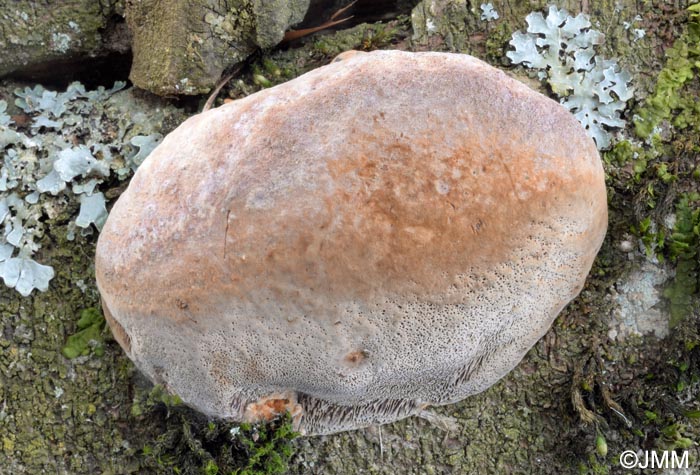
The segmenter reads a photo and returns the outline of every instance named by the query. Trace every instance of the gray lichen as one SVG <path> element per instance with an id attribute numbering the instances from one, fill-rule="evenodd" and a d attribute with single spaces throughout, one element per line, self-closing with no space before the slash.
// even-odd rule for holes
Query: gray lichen
<path id="1" fill-rule="evenodd" d="M 73 83 L 63 92 L 50 91 L 38 86 L 15 91 L 15 105 L 19 112 L 16 117 L 24 123 L 18 124 L 8 113 L 7 101 L 0 101 L 0 144 L 3 150 L 0 173 L 0 274 L 6 286 L 15 289 L 25 297 L 35 289 L 46 291 L 55 271 L 49 266 L 37 262 L 32 258 L 40 248 L 45 229 L 45 221 L 66 212 L 72 215 L 74 206 L 80 205 L 80 211 L 69 227 L 78 227 L 83 234 L 90 234 L 93 228 L 99 230 L 107 217 L 106 200 L 99 187 L 114 174 L 121 180 L 127 179 L 163 137 L 158 133 L 126 136 L 124 129 L 115 134 L 105 134 L 103 127 L 94 127 L 99 123 L 107 101 L 118 91 L 124 87 L 124 83 L 116 83 L 113 88 L 88 91 L 79 83 Z"/>
<path id="2" fill-rule="evenodd" d="M 620 68 L 614 60 L 608 60 L 596 55 L 595 47 L 603 43 L 604 35 L 593 28 L 587 15 L 581 13 L 573 17 L 565 10 L 550 6 L 546 17 L 536 11 L 525 17 L 528 24 L 527 33 L 515 32 L 510 43 L 516 50 L 506 53 L 512 62 L 536 70 L 538 78 L 547 82 L 561 101 L 577 118 L 595 141 L 599 149 L 607 149 L 610 145 L 611 135 L 607 128 L 621 128 L 626 124 L 620 115 L 635 92 L 628 84 L 631 80 L 630 74 Z"/>
<path id="3" fill-rule="evenodd" d="M 496 11 L 491 3 L 480 4 L 481 14 L 481 20 L 488 21 L 493 21 L 498 19 L 500 14 Z"/>

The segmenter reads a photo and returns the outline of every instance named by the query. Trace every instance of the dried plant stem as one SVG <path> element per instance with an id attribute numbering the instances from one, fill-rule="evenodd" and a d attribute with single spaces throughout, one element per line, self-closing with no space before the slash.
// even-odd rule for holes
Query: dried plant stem
<path id="1" fill-rule="evenodd" d="M 218 95 L 223 87 L 225 85 L 234 77 L 239 74 L 243 67 L 245 63 L 242 63 L 237 67 L 230 73 L 225 76 L 219 81 L 203 107 L 202 112 L 205 112 L 212 108 L 215 100 Z"/>

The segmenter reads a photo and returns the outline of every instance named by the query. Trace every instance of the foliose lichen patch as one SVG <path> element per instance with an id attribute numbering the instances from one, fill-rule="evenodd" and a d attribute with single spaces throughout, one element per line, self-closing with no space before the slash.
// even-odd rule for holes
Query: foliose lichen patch
<path id="1" fill-rule="evenodd" d="M 595 141 L 599 149 L 608 149 L 611 143 L 611 134 L 607 129 L 624 127 L 625 122 L 620 116 L 627 102 L 633 98 L 634 89 L 630 87 L 631 75 L 619 67 L 616 61 L 602 58 L 596 54 L 595 47 L 604 41 L 604 35 L 593 28 L 587 15 L 580 13 L 574 17 L 554 6 L 550 6 L 546 18 L 541 12 L 534 12 L 525 17 L 528 24 L 527 33 L 515 32 L 510 43 L 516 50 L 505 53 L 514 64 L 522 64 L 527 68 L 536 70 L 538 79 L 546 81 L 565 107 L 571 111 Z"/>
<path id="2" fill-rule="evenodd" d="M 111 337 L 103 322 L 92 275 L 94 235 L 83 235 L 84 229 L 74 225 L 80 206 L 78 199 L 87 192 L 74 193 L 71 189 L 101 177 L 76 175 L 74 180 L 66 182 L 66 189 L 54 195 L 49 192 L 39 194 L 36 213 L 43 233 L 31 241 L 40 247 L 32 257 L 54 268 L 54 277 L 47 292 L 33 292 L 26 297 L 4 288 L 0 292 L 0 473 L 33 474 L 48 471 L 59 473 L 142 473 L 138 456 L 141 449 L 138 432 L 123 431 L 126 426 L 136 427 L 129 414 L 133 368 Z M 31 113 L 10 102 L 4 110 L 1 136 L 20 137 L 17 142 L 5 145 L 2 165 L 9 163 L 8 150 L 16 150 L 26 166 L 19 171 L 37 171 L 23 174 L 28 189 L 20 182 L 10 190 L 23 202 L 35 189 L 40 162 L 53 166 L 49 156 L 67 148 L 83 146 L 89 150 L 94 146 L 109 147 L 112 153 L 110 177 L 98 185 L 106 200 L 113 199 L 121 183 L 115 168 L 123 168 L 128 160 L 138 160 L 140 148 L 130 143 L 133 138 L 167 133 L 184 118 L 183 112 L 164 102 L 130 89 L 106 96 L 104 92 L 84 92 L 90 97 L 79 97 L 64 103 L 65 109 L 59 116 L 37 112 Z M 40 117 L 64 124 L 60 129 L 30 128 Z M 1 83 L 0 96 L 8 102 L 20 85 Z M 42 93 L 38 95 L 55 101 L 65 93 Z"/>
<path id="3" fill-rule="evenodd" d="M 14 114 L 8 111 L 8 101 L 0 99 L 0 146 L 2 157 L 0 164 L 0 275 L 5 285 L 26 296 L 36 289 L 45 291 L 54 275 L 53 267 L 38 262 L 34 257 L 41 247 L 47 219 L 52 219 L 79 206 L 79 213 L 70 221 L 67 236 L 70 240 L 77 232 L 88 234 L 100 229 L 107 216 L 106 199 L 101 189 L 112 178 L 123 180 L 129 177 L 163 136 L 156 132 L 157 124 L 147 125 L 148 135 L 133 134 L 134 127 L 119 126 L 101 119 L 113 95 L 125 86 L 118 82 L 110 89 L 101 88 L 88 92 L 80 83 L 73 83 L 63 92 L 47 90 L 40 86 L 14 90 Z"/>

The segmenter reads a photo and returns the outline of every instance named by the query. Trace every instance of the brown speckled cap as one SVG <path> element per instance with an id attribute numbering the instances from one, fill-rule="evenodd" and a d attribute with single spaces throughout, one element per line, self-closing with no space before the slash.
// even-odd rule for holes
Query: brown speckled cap
<path id="1" fill-rule="evenodd" d="M 142 371 L 206 414 L 235 420 L 268 418 L 282 410 L 291 409 L 298 428 L 308 434 L 328 433 L 398 420 L 431 405 L 451 403 L 487 388 L 512 369 L 545 332 L 561 309 L 580 291 L 605 234 L 607 219 L 604 174 L 596 148 L 579 123 L 559 104 L 535 92 L 483 62 L 466 55 L 378 51 L 347 56 L 289 82 L 190 118 L 164 140 L 142 165 L 112 211 L 99 239 L 96 260 L 97 279 L 106 313 L 120 343 Z"/>

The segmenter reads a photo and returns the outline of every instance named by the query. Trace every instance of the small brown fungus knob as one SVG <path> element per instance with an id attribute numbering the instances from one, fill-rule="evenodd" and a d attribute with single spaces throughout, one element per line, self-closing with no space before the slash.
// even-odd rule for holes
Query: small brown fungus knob
<path id="1" fill-rule="evenodd" d="M 604 174 L 596 147 L 578 122 L 563 107 L 480 61 L 466 55 L 379 51 L 352 55 L 286 83 L 191 118 L 170 134 L 142 165 L 114 207 L 99 239 L 96 262 L 97 281 L 109 319 L 126 351 L 140 369 L 206 414 L 235 420 L 269 418 L 282 411 L 291 410 L 299 429 L 308 434 L 321 434 L 389 422 L 415 414 L 425 406 L 451 403 L 486 389 L 511 370 L 546 331 L 562 308 L 580 292 L 605 233 L 607 220 Z"/>

